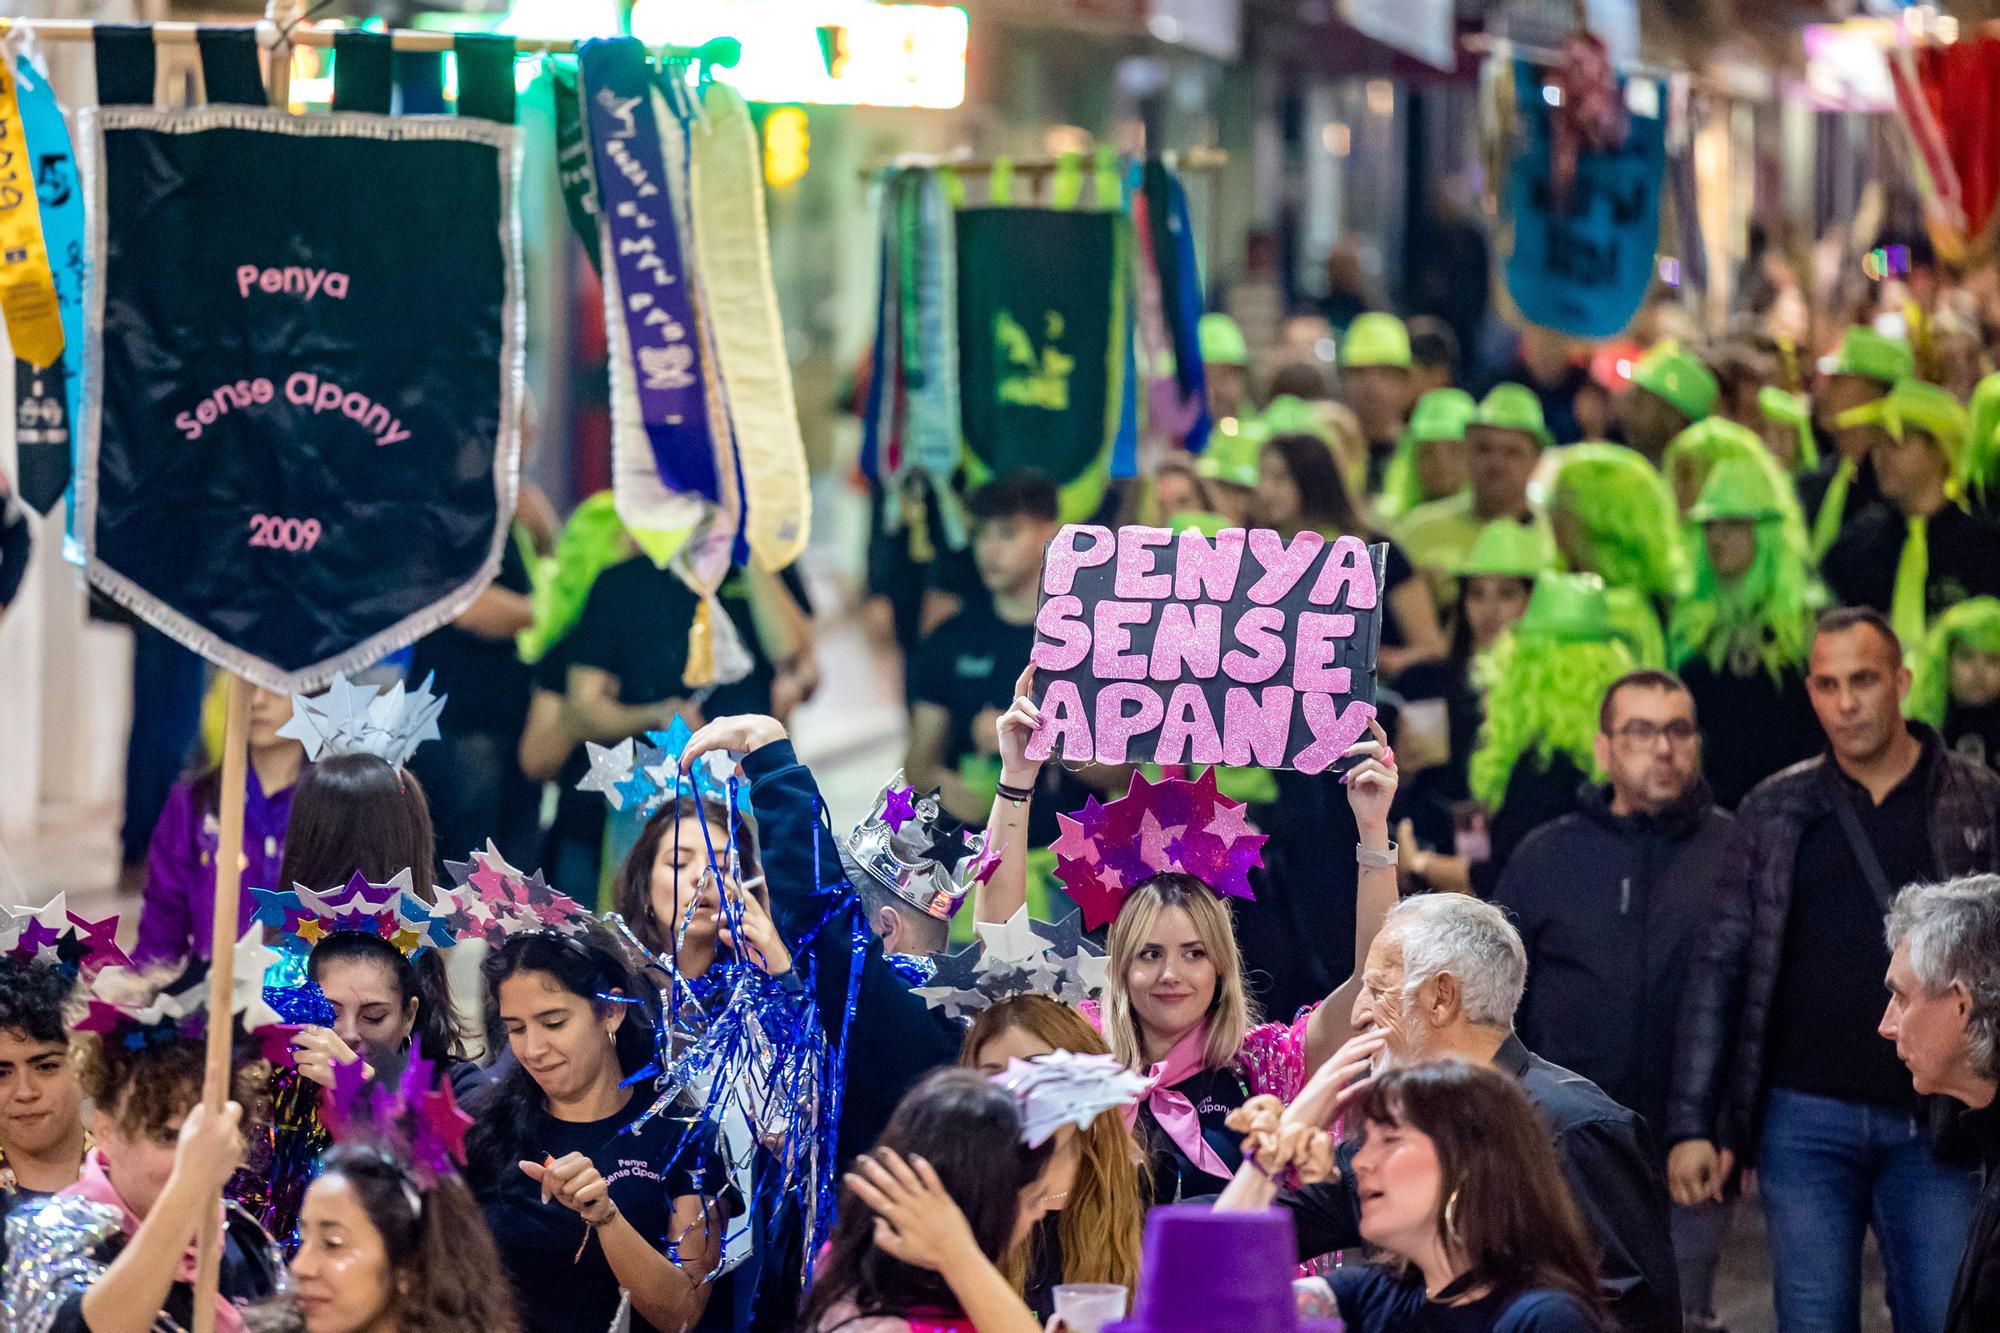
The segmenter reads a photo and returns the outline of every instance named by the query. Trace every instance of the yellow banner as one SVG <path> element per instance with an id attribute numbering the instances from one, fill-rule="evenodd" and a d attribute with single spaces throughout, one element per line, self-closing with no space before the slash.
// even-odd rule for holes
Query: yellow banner
<path id="1" fill-rule="evenodd" d="M 64 342 L 54 281 L 42 233 L 32 160 L 21 121 L 14 72 L 5 59 L 0 57 L 0 313 L 4 318 L 15 356 L 39 368 L 53 364 L 63 352 Z"/>

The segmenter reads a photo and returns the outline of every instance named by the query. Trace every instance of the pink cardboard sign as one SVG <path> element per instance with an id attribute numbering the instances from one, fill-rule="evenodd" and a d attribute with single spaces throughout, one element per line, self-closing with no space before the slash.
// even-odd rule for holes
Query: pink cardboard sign
<path id="1" fill-rule="evenodd" d="M 1029 758 L 1102 763 L 1216 764 L 1321 773 L 1364 733 L 1374 714 L 1375 664 L 1380 635 L 1383 545 L 1307 531 L 1288 541 L 1273 530 L 1227 529 L 1215 535 L 1137 526 L 1121 527 L 1066 524 L 1047 549 L 1033 660 L 1043 722 L 1028 746 Z"/>

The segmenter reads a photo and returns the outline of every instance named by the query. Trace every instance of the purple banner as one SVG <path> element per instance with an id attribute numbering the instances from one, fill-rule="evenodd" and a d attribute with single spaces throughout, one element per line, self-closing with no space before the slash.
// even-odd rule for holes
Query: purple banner
<path id="1" fill-rule="evenodd" d="M 651 100 L 651 82 L 644 46 L 633 37 L 585 41 L 579 49 L 582 102 L 592 153 L 604 237 L 605 281 L 615 281 L 629 343 L 640 410 L 662 483 L 676 491 L 719 502 L 720 493 L 699 342 L 686 268 L 667 191 L 660 137 Z"/>

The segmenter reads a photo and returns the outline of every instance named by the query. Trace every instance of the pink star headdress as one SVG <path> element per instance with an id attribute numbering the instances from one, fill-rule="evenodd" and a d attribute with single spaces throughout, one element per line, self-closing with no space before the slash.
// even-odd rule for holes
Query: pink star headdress
<path id="1" fill-rule="evenodd" d="M 130 961 L 115 941 L 120 918 L 116 914 L 94 921 L 66 909 L 66 895 L 59 893 L 40 908 L 0 906 L 0 956 L 14 961 L 66 967 L 87 980 L 108 966 L 130 967 Z"/>
<path id="2" fill-rule="evenodd" d="M 547 885 L 539 871 L 529 875 L 508 864 L 490 840 L 486 847 L 472 852 L 467 862 L 446 862 L 446 868 L 457 884 L 447 903 L 441 898 L 448 931 L 459 940 L 479 938 L 496 948 L 513 934 L 542 929 L 570 931 L 590 924 L 596 919 L 585 906 Z"/>
<path id="3" fill-rule="evenodd" d="M 1082 912 L 1086 929 L 1095 929 L 1113 920 L 1139 883 L 1160 873 L 1177 872 L 1194 876 L 1219 896 L 1254 900 L 1247 873 L 1263 863 L 1261 848 L 1268 839 L 1247 821 L 1247 806 L 1219 795 L 1213 767 L 1197 779 L 1168 778 L 1153 782 L 1135 772 L 1126 796 L 1105 804 L 1091 796 L 1077 816 L 1057 815 L 1062 835 L 1051 845 L 1058 858 L 1057 875 Z"/>

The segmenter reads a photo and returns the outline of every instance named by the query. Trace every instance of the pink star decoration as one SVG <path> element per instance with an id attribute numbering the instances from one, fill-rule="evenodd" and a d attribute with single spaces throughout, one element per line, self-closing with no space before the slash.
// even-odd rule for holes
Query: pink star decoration
<path id="1" fill-rule="evenodd" d="M 1192 875 L 1220 896 L 1253 898 L 1247 874 L 1261 863 L 1266 835 L 1252 831 L 1243 805 L 1219 795 L 1212 767 L 1196 779 L 1168 778 L 1155 783 L 1137 772 L 1125 797 L 1101 806 L 1091 799 L 1077 817 L 1058 816 L 1063 835 L 1052 845 L 1058 859 L 1057 873 L 1070 897 L 1081 908 L 1086 928 L 1095 929 L 1113 919 L 1132 890 L 1153 875 L 1170 872 Z"/>

